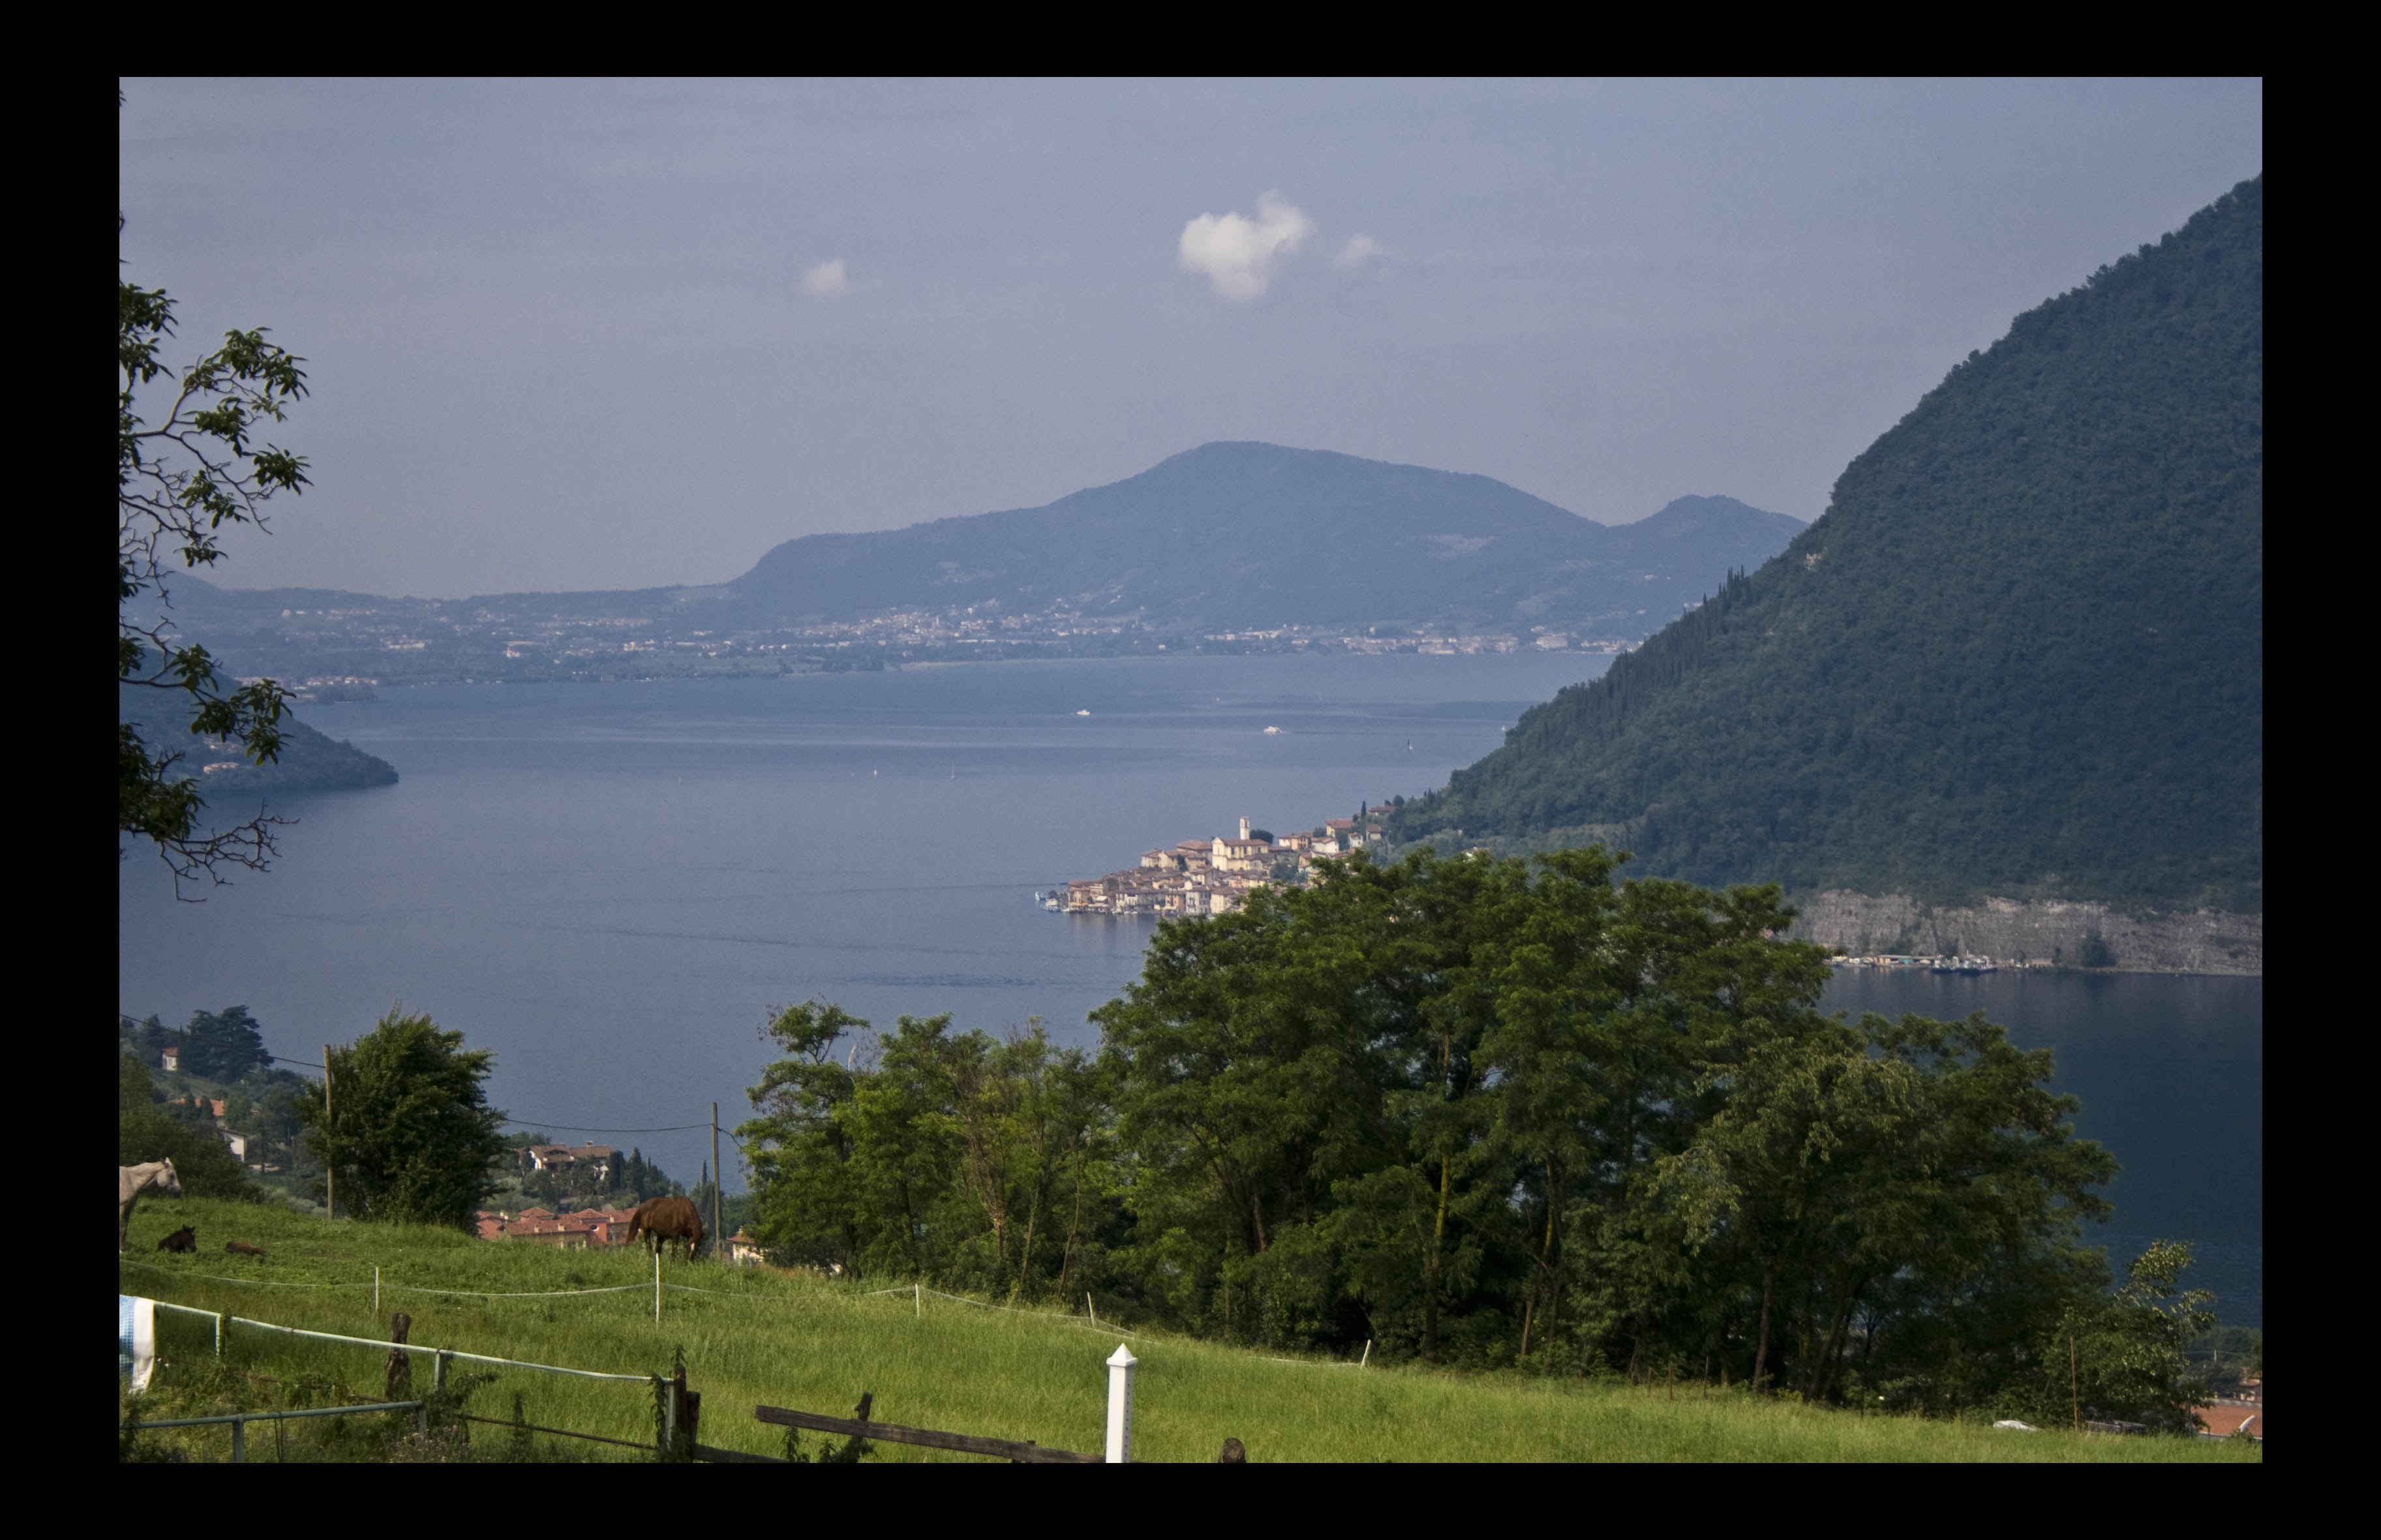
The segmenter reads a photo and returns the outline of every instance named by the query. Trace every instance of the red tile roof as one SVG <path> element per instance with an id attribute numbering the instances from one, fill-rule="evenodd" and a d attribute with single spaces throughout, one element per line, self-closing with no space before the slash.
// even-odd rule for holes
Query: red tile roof
<path id="1" fill-rule="evenodd" d="M 2262 1439 L 2265 1430 L 2263 1406 L 2218 1404 L 2193 1408 L 2194 1412 L 2204 1424 L 2207 1431 L 2217 1436 L 2228 1436 L 2245 1428 L 2251 1436 Z"/>

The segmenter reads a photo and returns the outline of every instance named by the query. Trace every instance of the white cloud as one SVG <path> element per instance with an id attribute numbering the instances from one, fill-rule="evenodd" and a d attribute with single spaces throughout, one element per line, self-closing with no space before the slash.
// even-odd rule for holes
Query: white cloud
<path id="1" fill-rule="evenodd" d="M 1179 264 L 1186 271 L 1205 275 L 1221 299 L 1236 301 L 1256 299 L 1268 287 L 1276 260 L 1296 252 L 1313 232 L 1314 224 L 1301 211 L 1270 189 L 1259 197 L 1254 219 L 1234 211 L 1222 215 L 1203 214 L 1187 222 L 1179 239 Z"/>
<path id="2" fill-rule="evenodd" d="M 812 266 L 804 272 L 800 280 L 801 290 L 806 296 L 822 299 L 836 297 L 849 292 L 852 287 L 843 259 L 838 258 Z"/>
<path id="3" fill-rule="evenodd" d="M 1385 258 L 1386 254 L 1378 242 L 1367 235 L 1356 234 L 1350 238 L 1335 260 L 1335 265 L 1344 269 L 1361 268 L 1373 260 Z"/>

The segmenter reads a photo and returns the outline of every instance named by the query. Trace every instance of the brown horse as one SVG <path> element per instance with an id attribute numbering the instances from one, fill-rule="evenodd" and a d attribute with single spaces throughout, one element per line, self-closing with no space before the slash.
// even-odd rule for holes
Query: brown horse
<path id="1" fill-rule="evenodd" d="M 657 1252 L 665 1250 L 672 1241 L 684 1241 L 686 1259 L 690 1262 L 705 1236 L 698 1209 L 690 1199 L 681 1196 L 654 1198 L 640 1204 L 632 1216 L 627 1239 L 632 1243 L 643 1235 Z"/>

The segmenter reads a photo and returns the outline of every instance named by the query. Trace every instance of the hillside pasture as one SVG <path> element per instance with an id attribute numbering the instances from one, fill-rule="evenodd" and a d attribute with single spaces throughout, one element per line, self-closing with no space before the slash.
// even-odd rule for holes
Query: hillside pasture
<path id="1" fill-rule="evenodd" d="M 1289 1360 L 1174 1336 L 1095 1326 L 1079 1315 L 1005 1311 L 852 1283 L 703 1263 L 664 1265 L 665 1293 L 655 1325 L 651 1260 L 637 1251 L 572 1252 L 420 1228 L 336 1223 L 277 1207 L 189 1198 L 143 1203 L 119 1275 L 119 1291 L 282 1325 L 385 1341 L 391 1312 L 411 1314 L 411 1343 L 613 1374 L 665 1374 L 682 1346 L 690 1387 L 703 1394 L 702 1442 L 753 1453 L 782 1454 L 784 1433 L 752 1419 L 757 1403 L 846 1416 L 867 1391 L 877 1420 L 1089 1451 L 1102 1448 L 1107 1355 L 1126 1340 L 1140 1360 L 1133 1454 L 1145 1461 L 1212 1461 L 1226 1436 L 1240 1437 L 1256 1461 L 2262 1461 L 2262 1448 L 2201 1440 L 2101 1437 L 1895 1418 L 1661 1387 Z M 155 1418 L 290 1404 L 289 1397 L 380 1396 L 385 1350 L 226 1326 L 227 1375 L 214 1365 L 214 1325 L 203 1318 L 159 1311 L 159 1379 L 145 1402 Z M 517 1394 L 526 1423 L 651 1445 L 653 1404 L 647 1387 L 458 1363 L 451 1374 L 493 1374 L 470 1400 L 473 1414 L 509 1419 Z M 366 1446 L 317 1423 L 289 1424 L 287 1458 L 355 1458 Z M 543 1460 L 651 1459 L 646 1450 L 536 1436 L 519 1452 Z M 229 1458 L 226 1428 L 150 1434 L 152 1444 L 204 1461 Z M 473 1427 L 476 1456 L 501 1459 L 518 1448 L 503 1427 Z M 969 1459 L 878 1442 L 871 1461 Z M 156 1242 L 185 1223 L 198 1231 L 195 1254 L 158 1253 Z M 250 1460 L 276 1458 L 271 1427 L 249 1431 Z M 260 1246 L 262 1259 L 225 1254 L 230 1239 Z M 415 1355 L 415 1388 L 430 1386 L 428 1355 Z M 373 1265 L 380 1267 L 381 1308 L 372 1309 Z M 806 1453 L 836 1441 L 804 1435 Z"/>

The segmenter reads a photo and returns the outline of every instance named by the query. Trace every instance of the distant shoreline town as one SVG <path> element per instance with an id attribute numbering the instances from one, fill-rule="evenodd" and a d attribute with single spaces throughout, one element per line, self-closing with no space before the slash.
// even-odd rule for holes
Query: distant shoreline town
<path id="1" fill-rule="evenodd" d="M 1553 626 L 1495 632 L 1421 625 L 1334 626 L 1297 625 L 1239 629 L 1165 628 L 1140 615 L 1089 615 L 1062 607 L 1010 613 L 994 605 L 898 609 L 855 619 L 757 626 L 717 622 L 701 629 L 665 609 L 621 615 L 558 615 L 505 604 L 370 599 L 243 615 L 227 626 L 244 596 L 214 594 L 209 643 L 233 656 L 241 674 L 307 678 L 303 701 L 370 700 L 373 687 L 441 682 L 527 682 L 883 670 L 930 663 L 1182 654 L 1297 654 L 1469 655 L 1552 653 L 1616 655 L 1633 650 L 1653 620 L 1640 620 L 1629 636 Z"/>
<path id="2" fill-rule="evenodd" d="M 1251 893 L 1267 886 L 1302 886 L 1316 862 L 1384 843 L 1385 832 L 1377 817 L 1386 807 L 1364 804 L 1354 818 L 1334 819 L 1307 831 L 1277 836 L 1239 818 L 1238 837 L 1194 838 L 1142 852 L 1138 865 L 1098 877 L 1070 881 L 1061 889 L 1041 896 L 1044 907 L 1071 914 L 1176 916 L 1227 913 L 1244 903 Z"/>

